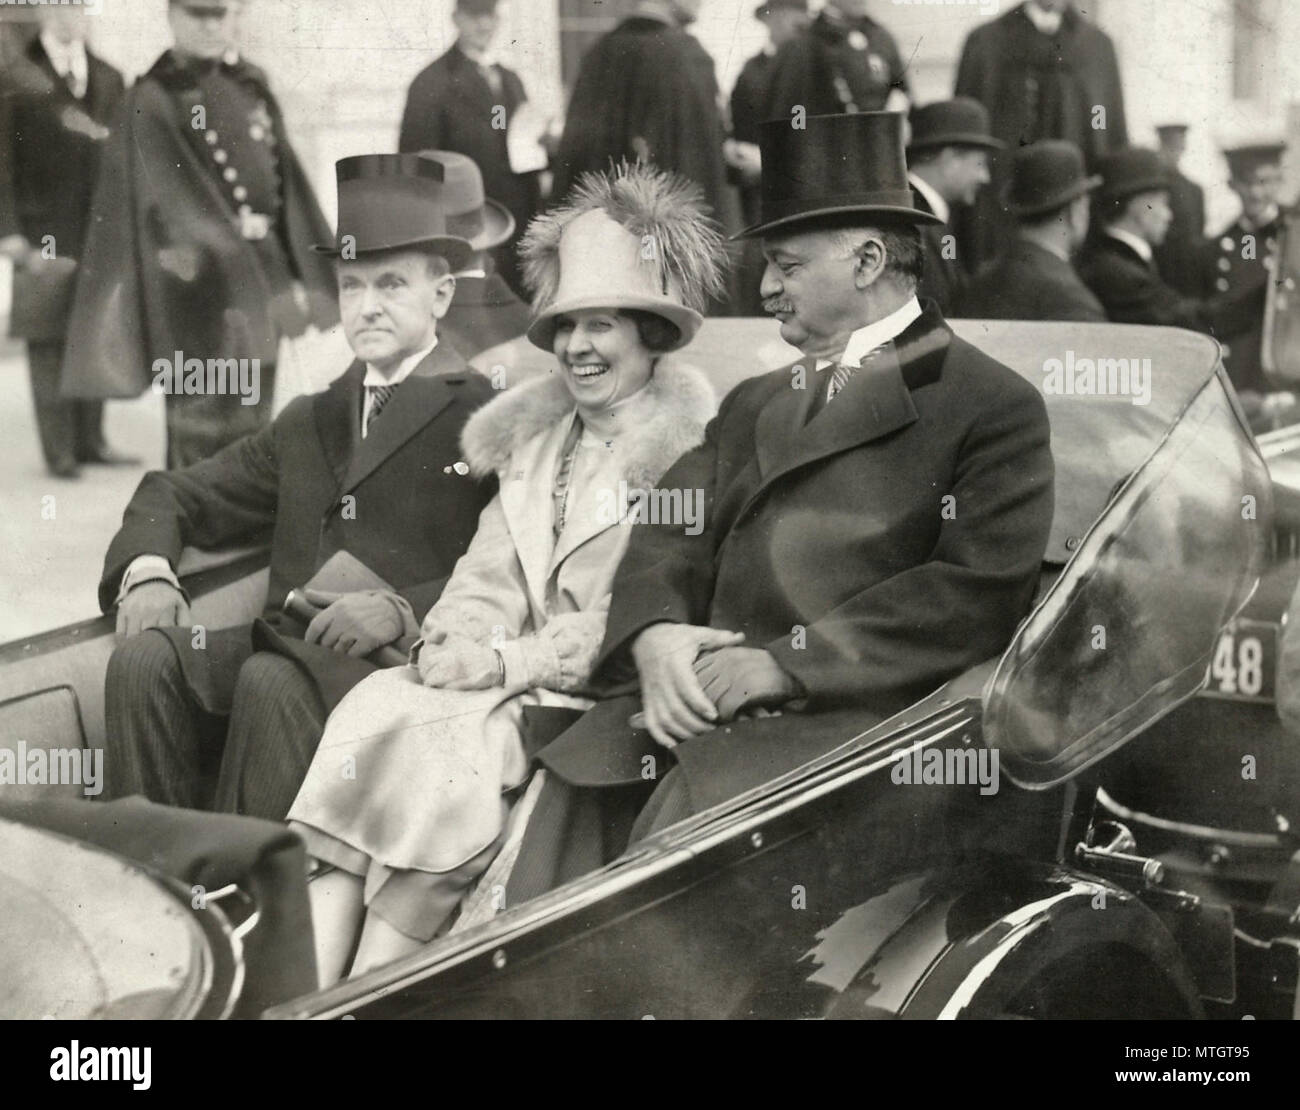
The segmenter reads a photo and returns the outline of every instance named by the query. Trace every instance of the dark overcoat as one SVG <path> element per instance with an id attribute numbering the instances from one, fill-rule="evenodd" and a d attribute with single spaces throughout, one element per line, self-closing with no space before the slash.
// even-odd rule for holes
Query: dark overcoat
<path id="1" fill-rule="evenodd" d="M 945 250 L 945 238 L 954 234 L 949 224 L 928 224 L 920 225 L 923 251 L 923 274 L 918 289 L 918 296 L 931 298 L 944 316 L 955 316 L 957 304 L 968 281 L 968 276 L 957 261 L 955 250 Z M 934 214 L 933 208 L 924 195 L 914 187 L 913 192 L 914 204 L 919 210 Z"/>
<path id="2" fill-rule="evenodd" d="M 287 314 L 252 242 L 244 238 L 227 187 L 215 172 L 203 131 L 190 126 L 200 94 L 192 72 L 178 65 L 169 50 L 128 92 L 120 125 L 106 143 L 75 292 L 64 363 L 64 396 L 92 399 L 135 397 L 151 386 L 153 361 L 183 351 L 186 358 L 257 359 L 269 367 L 275 363 L 282 318 Z M 310 248 L 333 239 L 285 133 L 278 107 L 259 69 L 242 62 L 231 71 L 266 102 L 276 140 L 282 179 L 281 241 L 290 270 L 308 292 L 311 320 L 324 329 L 338 320 L 337 294 L 331 262 Z"/>
<path id="3" fill-rule="evenodd" d="M 461 429 L 469 415 L 494 394 L 490 385 L 446 345 L 440 345 L 398 388 L 366 439 L 359 436 L 364 367 L 359 361 L 321 393 L 296 398 L 270 426 L 231 445 L 210 458 L 180 470 L 151 472 L 143 479 L 126 510 L 123 525 L 109 546 L 98 597 L 105 613 L 113 607 L 124 571 L 138 554 L 162 554 L 175 566 L 184 546 L 212 548 L 263 541 L 271 543 L 270 574 L 259 644 L 296 655 L 310 670 L 329 707 L 373 666 L 301 641 L 301 627 L 279 613 L 288 590 L 303 586 L 335 552 L 348 551 L 407 598 L 419 620 L 436 599 L 444 581 L 476 530 L 479 514 L 494 492 L 493 483 L 481 483 L 456 472 Z M 191 689 L 210 712 L 227 713 L 236 672 L 253 647 L 247 626 L 209 637 L 207 650 L 194 651 L 189 629 L 168 629 Z"/>
<path id="4" fill-rule="evenodd" d="M 662 488 L 704 491 L 703 527 L 697 536 L 669 523 L 637 526 L 618 574 L 596 678 L 612 685 L 635 676 L 629 646 L 652 622 L 671 621 L 745 632 L 747 646 L 767 649 L 807 694 L 779 718 L 738 723 L 677 746 L 675 754 L 697 809 L 791 770 L 848 739 L 843 713 L 868 724 L 897 712 L 961 672 L 1003 651 L 1028 609 L 1038 580 L 1053 513 L 1053 467 L 1045 406 L 1035 386 L 951 333 L 932 303 L 920 318 L 804 426 L 816 393 L 827 384 L 804 363 L 748 379 L 727 395 L 701 446 L 682 457 L 659 483 Z M 581 786 L 621 786 L 644 782 L 644 757 L 665 758 L 648 734 L 625 725 L 637 699 L 624 696 L 590 711 L 601 727 L 575 726 L 541 750 L 540 760 L 565 782 Z M 808 389 L 792 388 L 799 367 L 807 368 Z"/>
<path id="5" fill-rule="evenodd" d="M 1165 241 L 1154 249 L 1158 270 L 1166 281 L 1181 292 L 1194 295 L 1203 293 L 1201 278 L 1206 241 L 1204 237 L 1206 216 L 1204 188 L 1175 169 L 1172 174 L 1168 200 L 1172 216 Z"/>
<path id="6" fill-rule="evenodd" d="M 498 272 L 483 278 L 457 277 L 455 293 L 451 307 L 439 326 L 439 338 L 448 342 L 467 360 L 483 351 L 524 334 L 531 317 L 529 306 L 517 296 Z"/>
<path id="7" fill-rule="evenodd" d="M 1003 257 L 985 267 L 967 286 L 959 299 L 958 315 L 971 318 L 1103 322 L 1107 319 L 1103 305 L 1081 279 L 1071 264 L 1040 245 L 1018 236 Z"/>

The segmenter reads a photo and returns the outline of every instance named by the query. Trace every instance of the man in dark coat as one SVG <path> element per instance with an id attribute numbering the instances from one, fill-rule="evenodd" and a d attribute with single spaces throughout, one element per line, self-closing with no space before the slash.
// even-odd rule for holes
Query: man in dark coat
<path id="1" fill-rule="evenodd" d="M 11 165 L 13 197 L 19 232 L 46 258 L 76 259 L 81 255 L 103 143 L 123 100 L 125 85 L 118 71 L 89 51 L 85 41 L 85 13 L 76 8 L 52 7 L 42 10 L 42 31 L 29 42 L 20 79 L 25 88 L 15 97 L 11 121 L 0 134 Z M 61 331 L 44 339 L 28 338 L 27 351 L 38 430 L 46 464 L 53 476 L 75 478 L 82 463 L 131 463 L 108 447 L 103 436 L 103 404 L 99 401 L 71 401 L 61 398 L 60 383 L 64 337 Z"/>
<path id="2" fill-rule="evenodd" d="M 867 0 L 829 0 L 807 29 L 779 50 L 773 68 L 764 120 L 780 118 L 791 119 L 793 110 L 801 106 L 806 115 L 907 109 L 909 90 L 906 68 L 895 39 L 889 31 L 867 15 Z"/>
<path id="3" fill-rule="evenodd" d="M 289 146 L 280 112 L 264 75 L 230 49 L 236 8 L 229 0 L 170 0 L 169 19 L 176 42 L 128 92 L 121 124 L 106 144 L 73 306 L 63 370 L 63 395 L 82 398 L 134 397 L 155 383 L 156 360 L 256 360 L 256 372 L 239 393 L 193 379 L 183 394 L 166 393 L 168 465 L 176 468 L 205 458 L 269 422 L 279 340 L 301 334 L 311 322 L 325 328 L 338 319 L 330 265 L 309 248 L 329 232 L 298 160 Z"/>
<path id="4" fill-rule="evenodd" d="M 725 224 L 734 203 L 724 195 L 726 187 L 723 153 L 724 134 L 719 105 L 719 92 L 712 58 L 683 27 L 694 19 L 701 0 L 642 0 L 630 16 L 597 42 L 583 59 L 570 101 L 566 123 L 555 164 L 554 197 L 561 200 L 582 173 L 606 171 L 612 162 L 642 160 L 690 178 L 701 187 L 714 216 Z"/>
<path id="5" fill-rule="evenodd" d="M 702 490 L 704 520 L 638 526 L 615 579 L 607 629 L 593 677 L 609 689 L 635 679 L 641 694 L 602 701 L 539 754 L 557 787 L 636 788 L 652 768 L 659 785 L 634 837 L 791 771 L 1004 649 L 1032 601 L 1053 516 L 1053 470 L 1045 405 L 1034 386 L 954 335 L 931 303 L 921 307 L 914 294 L 922 260 L 915 224 L 934 219 L 910 206 L 899 113 L 810 117 L 806 132 L 779 120 L 763 128 L 764 222 L 745 232 L 762 236 L 769 265 L 762 289 L 784 339 L 805 353 L 794 365 L 748 379 L 726 396 L 702 446 L 684 455 L 658 483 L 663 490 Z M 511 903 L 573 873 L 564 836 L 531 821 L 508 894 Z M 628 723 L 643 708 L 644 730 Z"/>
<path id="6" fill-rule="evenodd" d="M 1018 233 L 1002 258 L 982 269 L 965 290 L 959 302 L 960 315 L 973 318 L 1103 322 L 1107 319 L 1103 305 L 1081 280 L 1072 265 L 1072 257 L 1086 239 L 1090 221 L 1091 194 L 1101 182 L 1101 177 L 1087 175 L 1079 147 L 1064 140 L 1043 140 L 1014 153 L 1006 204 L 1018 222 Z"/>
<path id="7" fill-rule="evenodd" d="M 1186 124 L 1165 124 L 1157 127 L 1161 151 L 1168 164 L 1170 179 L 1169 201 L 1172 217 L 1169 230 L 1163 243 L 1155 248 L 1156 263 L 1161 276 L 1178 291 L 1190 295 L 1202 294 L 1201 276 L 1205 247 L 1205 198 L 1203 188 L 1182 173 L 1179 166 L 1184 153 L 1188 128 Z"/>
<path id="8" fill-rule="evenodd" d="M 540 202 L 540 171 L 515 172 L 510 160 L 508 132 L 528 97 L 517 73 L 496 62 L 491 52 L 499 21 L 494 0 L 457 0 L 453 17 L 459 36 L 450 49 L 419 73 L 410 86 L 401 123 L 398 150 L 411 153 L 433 148 L 465 154 L 479 167 L 487 194 L 505 205 L 515 221 L 516 233 L 493 252 L 497 270 L 517 293 L 523 290 L 515 252 L 518 237 L 538 210 Z"/>
<path id="9" fill-rule="evenodd" d="M 924 250 L 924 270 L 917 296 L 933 299 L 943 315 L 952 316 L 970 277 L 958 254 L 956 236 L 952 224 L 953 208 L 973 206 L 981 189 L 989 184 L 988 157 L 1003 144 L 990 137 L 987 111 L 976 101 L 960 98 L 915 108 L 911 114 L 911 139 L 906 155 L 916 208 L 935 216 L 942 222 L 921 227 Z"/>
<path id="10" fill-rule="evenodd" d="M 457 442 L 465 421 L 493 390 L 436 334 L 451 298 L 454 272 L 470 259 L 471 244 L 444 231 L 441 164 L 413 155 L 371 155 L 339 162 L 338 293 L 344 327 L 358 360 L 324 392 L 295 399 L 270 426 L 185 469 L 145 476 L 107 553 L 99 600 L 106 613 L 116 608 L 121 642 L 110 660 L 106 680 L 107 794 L 143 793 L 153 800 L 195 808 L 208 804 L 202 773 L 220 767 L 216 808 L 271 818 L 284 817 L 312 757 L 328 710 L 375 665 L 367 657 L 386 645 L 400 647 L 414 632 L 475 530 L 478 515 L 493 491 L 467 478 Z M 189 609 L 174 572 L 183 546 L 210 548 L 259 540 L 271 542 L 270 574 L 264 621 L 209 633 L 190 626 Z M 251 746 L 274 749 L 281 761 L 276 773 L 240 780 L 240 754 Z M 306 624 L 279 612 L 288 592 L 309 585 L 304 597 L 323 610 Z"/>
<path id="11" fill-rule="evenodd" d="M 963 46 L 955 86 L 955 95 L 972 97 L 984 104 L 991 114 L 993 134 L 1012 149 L 1046 138 L 1067 139 L 1080 147 L 1090 171 L 1099 157 L 1127 144 L 1126 116 L 1116 52 L 1110 37 L 1082 15 L 1072 0 L 1027 0 L 993 21 L 974 29 Z M 993 186 L 963 221 L 963 238 L 976 263 L 994 258 L 1015 229 L 999 204 L 1009 168 L 1006 156 L 992 159 Z"/>
<path id="12" fill-rule="evenodd" d="M 1163 280 L 1155 267 L 1153 247 L 1164 239 L 1171 217 L 1168 202 L 1168 170 L 1163 158 L 1154 150 L 1127 148 L 1102 159 L 1097 167 L 1103 180 L 1098 195 L 1097 220 L 1099 224 L 1081 253 L 1078 265 L 1080 276 L 1102 303 L 1110 320 L 1115 322 L 1183 327 L 1220 337 L 1240 333 L 1262 314 L 1266 282 L 1262 268 L 1253 281 L 1232 292 L 1224 292 L 1212 298 L 1183 297 Z M 1240 391 L 1249 383 L 1233 381 Z"/>
<path id="13" fill-rule="evenodd" d="M 1204 243 L 1198 268 L 1201 296 L 1224 298 L 1267 284 L 1271 270 L 1276 264 L 1284 217 L 1279 202 L 1283 176 L 1280 162 L 1286 145 L 1280 141 L 1260 141 L 1224 150 L 1229 167 L 1231 187 L 1241 201 L 1242 213 L 1218 238 Z M 1239 393 L 1266 395 L 1277 388 L 1267 379 L 1262 362 L 1263 304 L 1258 312 L 1218 336 L 1225 346 L 1224 363 Z"/>

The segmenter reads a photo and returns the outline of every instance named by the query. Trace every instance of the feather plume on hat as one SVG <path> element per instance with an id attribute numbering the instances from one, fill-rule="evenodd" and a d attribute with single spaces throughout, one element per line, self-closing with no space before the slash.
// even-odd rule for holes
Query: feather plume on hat
<path id="1" fill-rule="evenodd" d="M 689 179 L 644 163 L 622 162 L 604 173 L 586 172 L 560 206 L 532 220 L 519 246 L 524 279 L 533 296 L 533 310 L 540 323 L 558 302 L 571 302 L 575 275 L 561 280 L 561 240 L 574 222 L 594 211 L 602 213 L 640 243 L 639 261 L 657 263 L 656 290 L 665 301 L 659 306 L 612 298 L 605 307 L 621 307 L 624 303 L 656 312 L 662 306 L 671 320 L 670 298 L 694 315 L 701 314 L 710 299 L 723 296 L 727 246 L 715 222 L 709 216 L 702 189 Z M 608 258 L 609 267 L 626 266 L 626 258 Z M 618 289 L 620 273 L 610 273 L 609 288 Z M 595 254 L 590 264 L 600 268 L 603 256 Z"/>

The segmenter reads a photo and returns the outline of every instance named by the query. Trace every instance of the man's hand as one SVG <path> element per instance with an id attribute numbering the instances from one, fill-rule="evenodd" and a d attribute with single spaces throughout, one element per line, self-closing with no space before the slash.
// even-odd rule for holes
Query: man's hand
<path id="1" fill-rule="evenodd" d="M 129 637 L 147 629 L 188 625 L 191 619 L 189 606 L 183 594 L 168 582 L 159 579 L 146 581 L 130 589 L 118 606 L 116 621 L 116 632 L 118 636 Z"/>
<path id="2" fill-rule="evenodd" d="M 633 643 L 632 653 L 639 674 L 646 727 L 656 742 L 670 749 L 678 742 L 711 731 L 719 719 L 717 710 L 702 688 L 693 670 L 693 664 L 702 651 L 734 646 L 744 641 L 743 634 L 684 624 L 657 623 L 642 631 Z"/>
<path id="3" fill-rule="evenodd" d="M 439 644 L 425 643 L 419 654 L 418 667 L 424 686 L 462 691 L 486 689 L 501 685 L 502 675 L 497 653 L 491 648 L 462 637 L 452 637 Z"/>
<path id="4" fill-rule="evenodd" d="M 393 604 L 381 595 L 359 592 L 341 594 L 307 588 L 302 592 L 308 601 L 324 608 L 308 625 L 304 635 L 305 641 L 357 658 L 366 656 L 378 648 L 391 643 L 402 635 L 403 625 Z"/>
<path id="5" fill-rule="evenodd" d="M 782 669 L 770 653 L 762 649 L 739 647 L 725 647 L 704 654 L 695 662 L 694 671 L 706 696 L 716 705 L 720 722 L 730 721 L 752 708 L 768 708 L 790 700 L 798 695 L 798 687 L 793 678 Z"/>

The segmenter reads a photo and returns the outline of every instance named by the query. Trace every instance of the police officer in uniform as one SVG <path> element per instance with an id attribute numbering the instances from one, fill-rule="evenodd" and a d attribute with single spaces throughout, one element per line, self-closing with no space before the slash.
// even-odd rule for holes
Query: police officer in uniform
<path id="1" fill-rule="evenodd" d="M 777 51 L 764 119 L 789 118 L 796 105 L 805 109 L 807 116 L 884 110 L 905 111 L 911 101 L 903 57 L 891 32 L 868 16 L 866 0 L 829 0 L 806 30 Z"/>
<path id="2" fill-rule="evenodd" d="M 1226 295 L 1267 282 L 1267 275 L 1276 261 L 1283 216 L 1278 199 L 1282 183 L 1281 158 L 1286 145 L 1278 140 L 1238 146 L 1224 151 L 1230 170 L 1230 185 L 1241 201 L 1242 215 L 1218 237 L 1207 241 L 1202 273 L 1203 295 Z M 1268 395 L 1275 388 L 1265 377 L 1261 357 L 1263 318 L 1262 309 L 1247 329 L 1222 336 L 1225 364 L 1238 391 Z"/>

